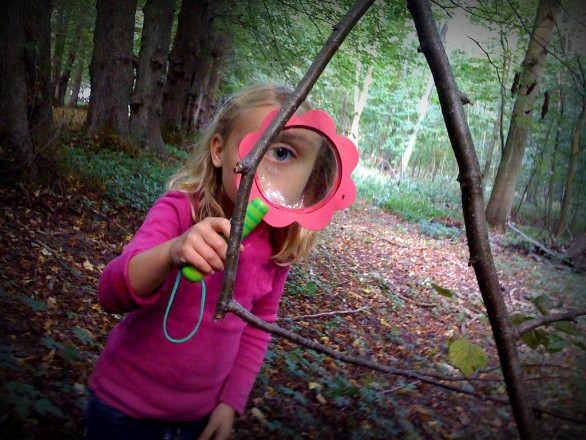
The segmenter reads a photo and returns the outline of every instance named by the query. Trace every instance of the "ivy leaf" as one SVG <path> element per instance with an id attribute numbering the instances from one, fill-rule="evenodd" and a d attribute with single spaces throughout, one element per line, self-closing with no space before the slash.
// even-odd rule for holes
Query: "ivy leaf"
<path id="1" fill-rule="evenodd" d="M 448 360 L 466 376 L 470 376 L 476 369 L 482 369 L 486 367 L 488 363 L 488 357 L 483 348 L 475 344 L 470 343 L 469 341 L 463 338 L 461 338 L 454 341 L 449 347 L 448 356 Z"/>
<path id="2" fill-rule="evenodd" d="M 541 295 L 532 299 L 532 302 L 542 315 L 546 316 L 550 314 L 550 309 L 554 308 L 554 304 L 552 300 L 549 296 L 545 295 Z"/>
<path id="3" fill-rule="evenodd" d="M 543 344 L 547 352 L 551 353 L 555 353 L 560 351 L 572 345 L 570 341 L 564 339 L 554 334 L 549 334 Z"/>
<path id="4" fill-rule="evenodd" d="M 545 345 L 547 342 L 547 336 L 548 336 L 546 332 L 542 330 L 537 329 L 526 333 L 521 336 L 521 340 L 527 345 L 531 348 L 535 350 L 540 345 Z"/>
<path id="5" fill-rule="evenodd" d="M 33 407 L 36 412 L 41 415 L 52 414 L 60 418 L 64 417 L 63 412 L 51 402 L 47 399 L 43 398 L 34 402 Z"/>
<path id="6" fill-rule="evenodd" d="M 92 345 L 94 341 L 93 340 L 92 336 L 85 330 L 84 330 L 79 327 L 75 326 L 73 329 L 73 332 L 78 339 L 85 345 Z"/>
<path id="7" fill-rule="evenodd" d="M 453 292 L 450 290 L 442 287 L 434 283 L 431 283 L 432 288 L 433 287 L 435 291 L 441 295 L 446 297 L 451 298 L 453 297 Z"/>
<path id="8" fill-rule="evenodd" d="M 575 336 L 582 336 L 583 332 L 572 323 L 568 321 L 560 321 L 553 324 L 554 328 L 565 333 Z"/>

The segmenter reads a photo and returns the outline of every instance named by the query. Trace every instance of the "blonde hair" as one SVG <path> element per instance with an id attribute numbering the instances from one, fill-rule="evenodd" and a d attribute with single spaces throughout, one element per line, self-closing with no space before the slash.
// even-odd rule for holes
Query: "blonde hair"
<path id="1" fill-rule="evenodd" d="M 191 157 L 182 169 L 169 180 L 168 189 L 190 193 L 193 221 L 198 222 L 207 217 L 225 217 L 224 211 L 219 202 L 223 188 L 221 170 L 213 165 L 210 152 L 210 142 L 214 135 L 218 134 L 226 140 L 235 122 L 245 109 L 270 105 L 282 106 L 293 91 L 285 87 L 270 83 L 261 83 L 252 86 L 228 98 L 203 133 L 199 141 L 194 145 Z M 275 253 L 273 257 L 279 264 L 285 265 L 292 264 L 310 253 L 315 245 L 317 238 L 317 232 L 306 229 L 296 223 L 283 228 L 272 228 Z M 297 109 L 297 114 L 301 114 L 311 109 L 309 103 L 305 102 Z"/>

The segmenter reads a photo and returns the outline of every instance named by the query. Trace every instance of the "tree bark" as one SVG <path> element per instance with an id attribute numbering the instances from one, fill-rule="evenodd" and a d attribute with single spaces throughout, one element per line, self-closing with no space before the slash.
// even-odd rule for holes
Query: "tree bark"
<path id="1" fill-rule="evenodd" d="M 73 80 L 71 87 L 70 92 L 66 101 L 66 105 L 69 107 L 76 107 L 78 102 L 79 94 L 83 77 L 84 66 L 84 61 L 83 57 L 79 57 L 76 64 L 74 73 Z"/>
<path id="2" fill-rule="evenodd" d="M 179 15 L 178 26 L 169 60 L 169 66 L 167 74 L 167 79 L 163 94 L 163 104 L 162 123 L 164 130 L 173 133 L 175 137 L 181 137 L 183 132 L 183 117 L 196 68 L 201 67 L 194 64 L 200 47 L 200 40 L 207 31 L 203 25 L 210 4 L 209 0 L 184 0 Z"/>
<path id="3" fill-rule="evenodd" d="M 8 0 L 0 14 L 0 145 L 1 149 L 0 180 L 10 180 L 22 177 L 33 179 L 37 177 L 38 172 L 34 159 L 34 152 L 29 130 L 27 105 L 27 76 L 25 60 L 25 44 L 26 40 L 24 24 L 28 7 L 25 3 L 19 0 Z"/>
<path id="4" fill-rule="evenodd" d="M 97 11 L 92 58 L 90 66 L 91 95 L 87 120 L 88 134 L 93 135 L 101 135 L 116 136 L 123 142 L 128 140 L 129 135 L 128 122 L 129 118 L 128 111 L 132 90 L 134 75 L 132 63 L 133 55 L 133 40 L 136 8 L 137 0 L 98 0 L 96 5 Z"/>
<path id="5" fill-rule="evenodd" d="M 523 374 L 519 362 L 514 329 L 509 319 L 505 304 L 501 294 L 498 278 L 492 257 L 485 220 L 483 214 L 483 201 L 480 168 L 466 120 L 460 93 L 456 84 L 436 26 L 428 0 L 408 0 L 408 8 L 414 19 L 420 43 L 420 48 L 427 60 L 433 75 L 447 129 L 460 171 L 458 178 L 461 186 L 463 211 L 470 254 L 470 263 L 474 268 L 479 286 L 491 325 L 513 411 L 521 437 L 525 439 L 537 439 L 537 431 L 531 401 L 530 392 L 524 386 Z"/>
<path id="6" fill-rule="evenodd" d="M 138 65 L 136 83 L 130 106 L 131 111 L 130 120 L 130 132 L 134 143 L 140 148 L 148 148 L 160 153 L 164 152 L 164 143 L 160 132 L 162 108 L 161 108 L 163 88 L 168 58 L 172 24 L 175 5 L 175 0 L 148 0 L 144 8 L 144 23 Z"/>
<path id="7" fill-rule="evenodd" d="M 206 26 L 209 30 L 200 43 L 200 48 L 195 65 L 200 66 L 193 78 L 191 87 L 183 114 L 183 135 L 189 142 L 198 130 L 206 125 L 212 115 L 212 106 L 216 97 L 220 82 L 220 72 L 224 64 L 224 60 L 229 50 L 229 36 L 224 33 L 222 35 L 214 26 L 215 21 L 212 17 Z M 214 8 L 219 4 L 214 3 Z M 210 12 L 214 15 L 214 9 Z"/>
<path id="8" fill-rule="evenodd" d="M 533 117 L 533 106 L 536 98 L 539 93 L 539 85 L 542 79 L 547 56 L 547 47 L 551 38 L 555 22 L 555 17 L 559 4 L 559 0 L 540 0 L 530 41 L 522 66 L 522 71 L 506 143 L 503 152 L 489 201 L 486 210 L 486 218 L 490 225 L 503 230 L 510 216 L 515 194 L 515 189 L 528 138 Z"/>
<path id="9" fill-rule="evenodd" d="M 564 231 L 567 225 L 569 208 L 572 201 L 572 191 L 577 169 L 580 151 L 580 137 L 586 123 L 586 96 L 584 96 L 582 104 L 582 109 L 574 130 L 572 137 L 572 149 L 571 154 L 564 191 L 563 199 L 560 213 L 560 217 L 555 234 L 556 238 L 560 237 Z"/>

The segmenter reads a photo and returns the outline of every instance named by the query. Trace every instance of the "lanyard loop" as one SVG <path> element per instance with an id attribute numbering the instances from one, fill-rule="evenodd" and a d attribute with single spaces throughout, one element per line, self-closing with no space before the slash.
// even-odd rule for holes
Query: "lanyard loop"
<path id="1" fill-rule="evenodd" d="M 167 322 L 168 318 L 179 284 L 182 275 L 181 271 L 179 271 L 166 309 L 164 317 L 163 325 L 163 329 L 165 336 L 170 342 L 177 343 L 183 343 L 191 339 L 197 332 L 202 322 L 206 297 L 206 285 L 203 279 L 200 281 L 201 287 L 201 298 L 200 311 L 198 321 L 196 325 L 190 334 L 185 337 L 180 339 L 176 339 L 170 336 L 167 329 Z"/>

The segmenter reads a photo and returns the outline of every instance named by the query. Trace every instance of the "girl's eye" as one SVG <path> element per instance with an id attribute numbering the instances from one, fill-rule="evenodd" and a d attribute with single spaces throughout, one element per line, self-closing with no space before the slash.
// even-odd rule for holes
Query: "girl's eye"
<path id="1" fill-rule="evenodd" d="M 282 146 L 275 146 L 277 147 L 271 149 L 271 156 L 276 160 L 282 162 L 289 160 L 293 158 L 294 158 L 294 153 L 289 148 Z"/>

